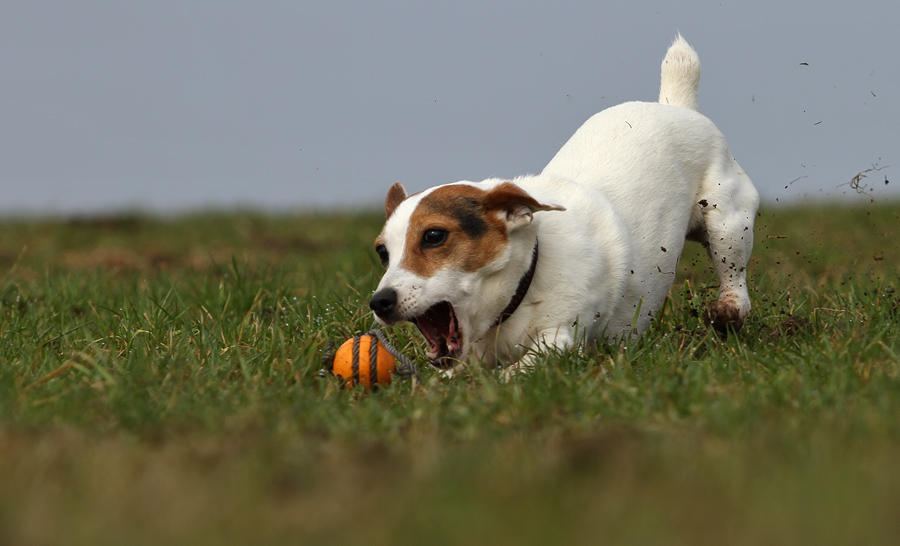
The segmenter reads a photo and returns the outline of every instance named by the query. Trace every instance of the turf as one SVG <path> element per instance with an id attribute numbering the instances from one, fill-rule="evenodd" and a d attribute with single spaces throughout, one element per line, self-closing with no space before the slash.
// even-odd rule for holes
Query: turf
<path id="1" fill-rule="evenodd" d="M 537 371 L 504 384 L 494 371 L 476 367 L 449 381 L 425 369 L 422 383 L 401 380 L 370 395 L 318 376 L 326 347 L 374 326 L 365 304 L 381 273 L 371 242 L 381 226 L 379 214 L 281 215 L 206 213 L 163 219 L 139 215 L 69 220 L 1 220 L 0 241 L 0 544 L 104 544 L 371 543 L 631 544 L 894 543 L 900 532 L 900 396 L 898 322 L 900 315 L 900 204 L 853 207 L 765 208 L 758 219 L 750 282 L 754 310 L 739 336 L 720 337 L 701 324 L 702 308 L 715 297 L 714 275 L 701 248 L 689 245 L 666 306 L 648 333 L 628 346 L 599 345 L 581 353 L 551 354 Z M 404 325 L 389 332 L 396 345 L 421 362 L 423 348 L 418 332 Z"/>

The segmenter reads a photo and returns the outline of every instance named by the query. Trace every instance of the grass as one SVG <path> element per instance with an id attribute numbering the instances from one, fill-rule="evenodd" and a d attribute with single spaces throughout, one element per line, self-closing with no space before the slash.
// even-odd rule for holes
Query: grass
<path id="1" fill-rule="evenodd" d="M 400 381 L 373 394 L 344 390 L 334 381 L 317 377 L 325 347 L 373 326 L 365 303 L 381 272 L 370 243 L 380 228 L 380 215 L 316 215 L 200 214 L 164 220 L 137 215 L 72 221 L 6 219 L 0 227 L 0 544 L 41 544 L 434 543 L 758 544 L 763 543 L 890 544 L 900 535 L 900 387 L 897 324 L 900 317 L 900 205 L 765 209 L 758 220 L 751 280 L 755 309 L 740 336 L 723 339 L 703 327 L 697 314 L 715 295 L 714 275 L 699 247 L 689 246 L 663 315 L 645 336 L 627 347 L 599 346 L 593 352 L 549 355 L 545 366 L 506 385 L 491 371 L 473 367 L 460 377 L 445 381 L 426 370 L 421 385 Z M 422 344 L 413 327 L 393 329 L 395 344 L 422 362 Z"/>

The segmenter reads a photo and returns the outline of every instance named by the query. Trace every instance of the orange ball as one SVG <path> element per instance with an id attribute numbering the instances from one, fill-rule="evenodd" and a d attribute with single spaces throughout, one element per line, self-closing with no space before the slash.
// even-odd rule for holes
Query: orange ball
<path id="1" fill-rule="evenodd" d="M 347 386 L 351 387 L 360 382 L 367 392 L 375 385 L 388 385 L 391 381 L 393 372 L 396 367 L 396 359 L 378 340 L 373 334 L 363 334 L 352 338 L 343 343 L 336 353 L 333 362 L 332 371 L 334 375 L 345 381 Z"/>

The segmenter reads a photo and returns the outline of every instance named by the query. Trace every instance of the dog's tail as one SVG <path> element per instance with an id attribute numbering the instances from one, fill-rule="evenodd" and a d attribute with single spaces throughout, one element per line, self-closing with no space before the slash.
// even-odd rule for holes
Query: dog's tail
<path id="1" fill-rule="evenodd" d="M 659 100 L 660 104 L 667 104 L 698 110 L 697 95 L 701 69 L 699 57 L 695 51 L 679 33 L 668 50 L 661 66 L 661 82 Z"/>

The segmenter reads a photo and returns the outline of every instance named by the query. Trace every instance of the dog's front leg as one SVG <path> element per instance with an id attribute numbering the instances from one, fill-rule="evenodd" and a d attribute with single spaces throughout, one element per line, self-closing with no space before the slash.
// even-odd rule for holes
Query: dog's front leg
<path id="1" fill-rule="evenodd" d="M 558 351 L 567 349 L 574 344 L 574 339 L 571 332 L 561 328 L 552 328 L 540 332 L 536 338 L 537 341 L 527 353 L 515 363 L 503 369 L 501 373 L 501 378 L 504 382 L 508 382 L 514 375 L 528 373 L 537 363 L 548 355 Z"/>

